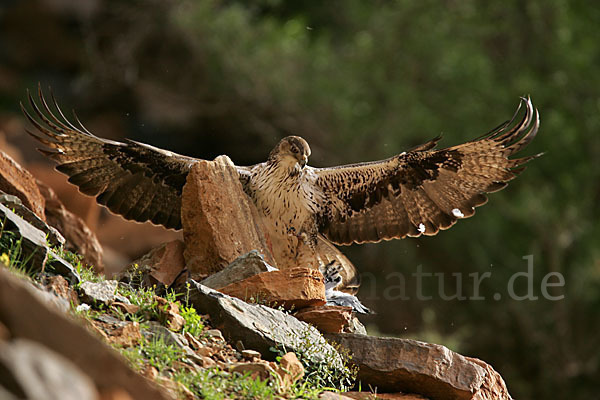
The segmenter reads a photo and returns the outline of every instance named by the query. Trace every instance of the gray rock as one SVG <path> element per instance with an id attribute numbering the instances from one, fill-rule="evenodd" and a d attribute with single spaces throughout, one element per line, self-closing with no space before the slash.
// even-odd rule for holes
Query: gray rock
<path id="1" fill-rule="evenodd" d="M 30 224 L 46 234 L 48 243 L 52 246 L 61 246 L 65 244 L 65 239 L 59 231 L 53 227 L 47 224 L 36 214 L 24 205 L 20 199 L 16 196 L 8 194 L 0 190 L 0 203 L 12 210 Z"/>
<path id="2" fill-rule="evenodd" d="M 0 368 L 3 372 L 0 378 L 0 385 L 18 398 L 25 398 L 33 400 L 94 400 L 98 398 L 98 394 L 91 379 L 67 359 L 39 344 L 25 339 L 18 339 L 8 342 L 0 342 Z"/>
<path id="3" fill-rule="evenodd" d="M 342 333 L 340 334 L 325 334 L 327 338 L 338 343 L 352 353 L 352 360 L 359 368 L 357 380 L 361 381 L 363 387 L 377 388 L 378 392 L 402 392 L 420 394 L 433 400 L 480 399 L 510 400 L 511 398 L 500 376 L 483 362 L 462 356 L 441 345 L 425 343 L 414 340 L 397 338 L 384 338 L 353 334 Z M 490 398 L 485 393 L 494 393 Z"/>
<path id="4" fill-rule="evenodd" d="M 307 324 L 284 312 L 258 304 L 249 304 L 239 299 L 228 296 L 209 288 L 190 279 L 192 289 L 189 294 L 190 301 L 200 313 L 209 314 L 212 323 L 217 326 L 231 342 L 241 341 L 246 349 L 258 350 L 266 360 L 274 360 L 276 355 L 270 348 L 284 348 L 288 351 L 301 353 L 314 362 L 322 362 L 326 360 L 330 363 L 341 367 L 343 363 L 339 354 L 312 325 Z"/>
<path id="5" fill-rule="evenodd" d="M 82 283 L 80 287 L 80 296 L 83 302 L 90 303 L 102 303 L 106 304 L 115 301 L 115 293 L 118 283 L 116 280 L 107 280 L 106 281 L 94 282 L 87 281 Z"/>
<path id="6" fill-rule="evenodd" d="M 61 275 L 69 279 L 72 284 L 78 283 L 80 279 L 76 269 L 69 263 L 54 253 L 48 246 L 46 242 L 46 234 L 42 231 L 29 223 L 6 206 L 0 203 L 0 218 L 4 222 L 3 229 L 6 232 L 11 231 L 21 239 L 21 251 L 24 258 L 27 262 L 26 268 L 31 271 L 38 271 L 47 270 Z"/>
<path id="7" fill-rule="evenodd" d="M 219 289 L 231 284 L 245 279 L 257 274 L 264 272 L 276 270 L 276 268 L 268 264 L 257 250 L 253 250 L 235 259 L 231 264 L 230 264 L 222 270 L 199 282 L 203 285 L 213 289 Z"/>

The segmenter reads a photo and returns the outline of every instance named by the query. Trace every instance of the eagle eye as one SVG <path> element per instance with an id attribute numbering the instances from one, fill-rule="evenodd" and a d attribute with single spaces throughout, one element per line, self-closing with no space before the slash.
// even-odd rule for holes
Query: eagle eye
<path id="1" fill-rule="evenodd" d="M 298 147 L 294 146 L 292 146 L 291 149 L 292 153 L 297 154 L 299 151 Z"/>

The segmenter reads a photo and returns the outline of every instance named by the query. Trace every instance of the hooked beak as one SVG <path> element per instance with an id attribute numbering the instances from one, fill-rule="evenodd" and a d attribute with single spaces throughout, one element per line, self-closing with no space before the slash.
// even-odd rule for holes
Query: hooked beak
<path id="1" fill-rule="evenodd" d="M 302 159 L 302 160 L 299 161 L 299 165 L 303 168 L 307 165 L 308 159 L 308 158 L 305 154 Z"/>

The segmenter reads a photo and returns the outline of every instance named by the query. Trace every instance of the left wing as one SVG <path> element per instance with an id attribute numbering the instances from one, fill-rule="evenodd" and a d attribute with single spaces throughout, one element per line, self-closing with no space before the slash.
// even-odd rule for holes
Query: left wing
<path id="1" fill-rule="evenodd" d="M 386 160 L 313 170 L 316 175 L 315 185 L 324 193 L 325 202 L 318 215 L 319 229 L 328 239 L 337 244 L 345 245 L 356 243 L 375 242 L 408 236 L 435 235 L 440 230 L 447 229 L 459 219 L 473 216 L 474 208 L 488 202 L 485 193 L 495 192 L 503 188 L 524 169 L 523 164 L 539 155 L 515 159 L 507 158 L 531 142 L 538 132 L 539 124 L 539 114 L 529 99 L 523 99 L 513 118 L 491 132 L 469 142 L 440 150 L 432 150 L 440 137 Z M 514 123 L 522 104 L 526 107 L 525 115 L 518 123 Z"/>
<path id="2" fill-rule="evenodd" d="M 29 101 L 35 117 L 21 104 L 22 112 L 36 128 L 38 132 L 26 131 L 32 136 L 48 148 L 39 150 L 44 154 L 59 163 L 55 169 L 69 176 L 68 181 L 77 186 L 82 193 L 91 196 L 95 196 L 98 203 L 129 220 L 141 222 L 149 221 L 174 229 L 181 229 L 181 196 L 188 172 L 197 159 L 180 155 L 148 145 L 130 140 L 123 143 L 97 137 L 81 126 L 77 127 L 66 119 L 52 95 L 54 107 L 60 118 L 52 112 L 38 86 L 39 107 L 28 92 Z"/>

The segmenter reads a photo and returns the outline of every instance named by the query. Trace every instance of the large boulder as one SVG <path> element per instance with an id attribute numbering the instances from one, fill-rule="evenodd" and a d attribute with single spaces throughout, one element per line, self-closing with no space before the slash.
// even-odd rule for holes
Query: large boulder
<path id="1" fill-rule="evenodd" d="M 481 361 L 468 358 L 454 352 L 441 345 L 426 343 L 408 339 L 375 337 L 363 335 L 342 333 L 324 335 L 329 339 L 338 343 L 352 353 L 352 360 L 359 368 L 357 379 L 361 382 L 363 387 L 377 388 L 378 392 L 400 392 L 421 394 L 433 400 L 512 400 L 500 375 L 489 366 Z"/>
<path id="2" fill-rule="evenodd" d="M 240 182 L 238 172 L 229 158 L 225 156 L 221 156 L 213 161 L 199 161 L 192 167 L 183 190 L 181 215 L 184 235 L 185 249 L 184 254 L 186 265 L 192 274 L 208 276 L 223 269 L 238 257 L 252 250 L 258 250 L 269 264 L 275 265 L 263 228 L 258 217 L 258 211 L 244 191 Z"/>
<path id="3" fill-rule="evenodd" d="M 284 312 L 259 304 L 249 304 L 241 300 L 213 290 L 190 279 L 192 287 L 189 293 L 189 300 L 199 312 L 210 316 L 211 323 L 222 332 L 230 342 L 236 343 L 240 341 L 245 348 L 259 351 L 266 360 L 274 360 L 277 354 L 271 349 L 282 348 L 297 353 L 301 353 L 315 362 L 322 362 L 327 359 L 333 364 L 341 367 L 343 363 L 341 358 L 337 352 L 323 337 L 315 328 Z"/>

